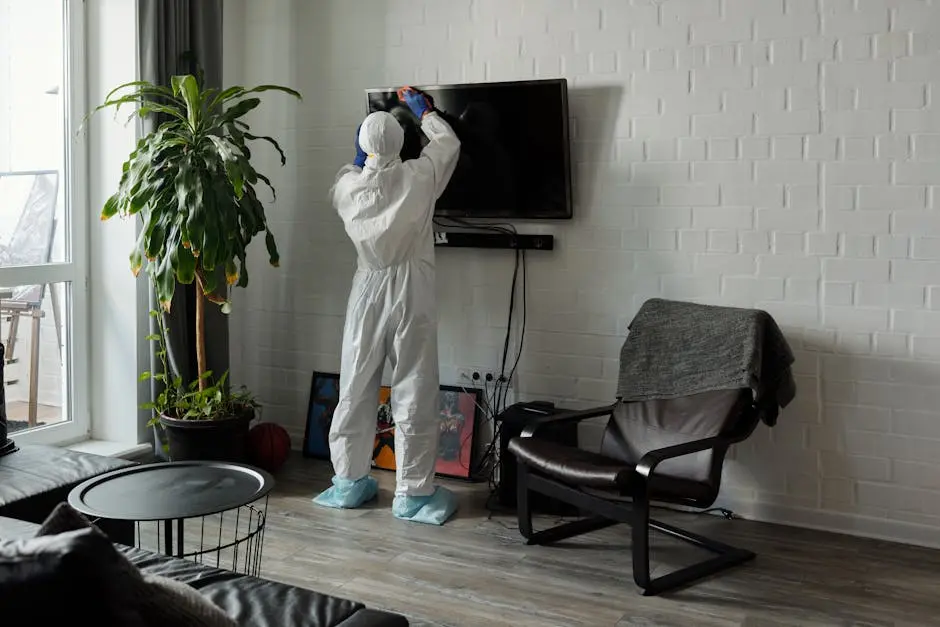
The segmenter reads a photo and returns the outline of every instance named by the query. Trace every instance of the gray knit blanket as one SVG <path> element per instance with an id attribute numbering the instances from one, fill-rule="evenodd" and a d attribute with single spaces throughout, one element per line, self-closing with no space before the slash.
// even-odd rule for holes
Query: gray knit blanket
<path id="1" fill-rule="evenodd" d="M 750 388 L 763 423 L 774 426 L 780 408 L 784 407 L 794 398 L 796 389 L 791 370 L 794 357 L 786 340 L 771 315 L 761 310 L 705 305 L 660 299 L 647 300 L 629 326 L 629 334 L 621 349 L 621 361 L 617 396 L 626 401 L 676 398 L 708 391 L 742 388 Z"/>

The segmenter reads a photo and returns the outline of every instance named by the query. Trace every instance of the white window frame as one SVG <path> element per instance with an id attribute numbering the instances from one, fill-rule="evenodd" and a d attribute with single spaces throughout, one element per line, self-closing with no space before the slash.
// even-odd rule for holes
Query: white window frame
<path id="1" fill-rule="evenodd" d="M 0 268 L 0 284 L 9 286 L 68 282 L 69 288 L 66 309 L 63 313 L 67 360 L 63 360 L 63 379 L 66 393 L 63 408 L 70 420 L 10 434 L 18 444 L 44 444 L 63 445 L 87 439 L 90 433 L 89 371 L 90 365 L 88 279 L 89 275 L 88 194 L 88 143 L 84 133 L 78 131 L 87 111 L 86 14 L 84 1 L 63 0 L 66 42 L 62 49 L 66 50 L 64 87 L 66 113 L 65 134 L 65 188 L 66 208 L 65 217 L 67 262 L 5 268 Z"/>

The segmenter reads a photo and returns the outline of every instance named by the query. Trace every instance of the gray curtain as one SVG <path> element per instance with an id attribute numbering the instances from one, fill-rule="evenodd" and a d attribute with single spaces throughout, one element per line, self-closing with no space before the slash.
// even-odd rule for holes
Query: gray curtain
<path id="1" fill-rule="evenodd" d="M 222 0 L 138 0 L 139 75 L 141 79 L 168 86 L 170 77 L 177 74 L 196 74 L 199 68 L 204 74 L 205 86 L 220 88 L 222 73 Z M 165 318 L 168 329 L 167 346 L 171 369 L 186 382 L 196 378 L 195 327 L 195 285 L 177 285 L 171 309 Z M 229 368 L 229 343 L 228 320 L 217 305 L 207 303 L 205 320 L 207 365 L 217 377 Z M 159 124 L 159 120 L 143 120 L 141 131 L 146 135 Z M 159 371 L 160 365 L 155 355 L 151 353 L 151 371 Z M 159 309 L 152 288 L 150 294 L 151 309 Z M 152 332 L 157 333 L 155 322 L 151 321 Z M 159 394 L 159 389 L 153 387 L 152 394 Z"/>

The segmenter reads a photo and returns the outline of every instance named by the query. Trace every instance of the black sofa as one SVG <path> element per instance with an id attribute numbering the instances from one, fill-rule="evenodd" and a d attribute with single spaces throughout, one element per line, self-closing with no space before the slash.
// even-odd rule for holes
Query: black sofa
<path id="1" fill-rule="evenodd" d="M 403 616 L 366 608 L 363 604 L 268 580 L 239 574 L 181 559 L 163 556 L 141 549 L 119 545 L 119 549 L 144 573 L 157 574 L 183 582 L 194 588 L 221 608 L 241 625 L 257 627 L 327 626 L 350 627 L 406 627 L 409 623 Z M 39 525 L 19 520 L 0 517 L 0 540 L 33 537 L 39 529 Z"/>
<path id="2" fill-rule="evenodd" d="M 130 546 L 134 544 L 134 523 L 115 521 L 97 521 L 97 525 L 142 572 L 162 575 L 190 585 L 221 608 L 241 625 L 256 627 L 320 626 L 325 627 L 405 627 L 410 623 L 400 615 L 366 608 L 363 604 L 284 584 L 197 564 L 191 561 L 163 556 Z M 40 525 L 59 503 L 66 501 L 70 490 L 86 479 L 111 470 L 133 464 L 129 461 L 76 452 L 56 447 L 21 445 L 13 452 L 0 456 L 0 541 L 30 538 L 36 535 Z M 4 444 L 6 427 L 3 382 L 3 347 L 0 343 L 0 445 Z M 4 453 L 17 447 L 7 444 Z M 0 626 L 3 621 L 0 607 Z"/>

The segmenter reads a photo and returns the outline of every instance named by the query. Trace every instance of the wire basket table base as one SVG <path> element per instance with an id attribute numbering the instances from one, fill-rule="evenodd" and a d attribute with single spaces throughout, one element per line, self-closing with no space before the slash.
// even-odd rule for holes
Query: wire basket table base
<path id="1" fill-rule="evenodd" d="M 260 576 L 268 501 L 266 497 L 260 501 L 216 514 L 190 518 L 155 521 L 139 521 L 135 523 L 136 547 L 246 575 Z"/>

